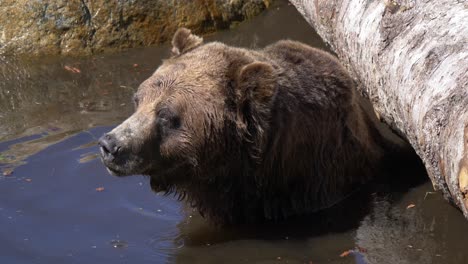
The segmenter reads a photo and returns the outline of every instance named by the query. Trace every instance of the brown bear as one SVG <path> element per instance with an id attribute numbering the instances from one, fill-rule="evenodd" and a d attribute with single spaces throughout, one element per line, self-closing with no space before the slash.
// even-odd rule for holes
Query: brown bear
<path id="1" fill-rule="evenodd" d="M 353 81 L 336 59 L 330 54 L 295 41 L 279 41 L 260 50 L 252 50 L 228 46 L 218 42 L 204 44 L 201 38 L 182 28 L 173 37 L 172 57 L 164 61 L 151 77 L 142 83 L 134 97 L 136 109 L 133 115 L 100 139 L 101 158 L 111 174 L 120 176 L 136 174 L 149 175 L 152 190 L 177 194 L 215 222 L 225 224 L 237 224 L 279 220 L 311 213 L 334 204 L 372 177 L 381 164 L 388 141 L 379 132 L 356 96 Z"/>

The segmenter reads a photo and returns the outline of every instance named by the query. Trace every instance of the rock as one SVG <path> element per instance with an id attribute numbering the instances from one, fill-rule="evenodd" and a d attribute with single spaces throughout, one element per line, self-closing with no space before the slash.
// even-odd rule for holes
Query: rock
<path id="1" fill-rule="evenodd" d="M 182 26 L 192 29 L 194 33 L 202 34 L 221 29 L 225 29 L 238 22 L 253 17 L 269 6 L 272 0 L 200 0 L 186 1 L 166 0 L 128 1 L 82 0 L 69 1 L 61 0 L 1 0 L 0 8 L 0 54 L 23 54 L 34 55 L 57 54 L 78 55 L 123 49 L 133 47 L 152 45 L 168 41 L 178 27 Z"/>

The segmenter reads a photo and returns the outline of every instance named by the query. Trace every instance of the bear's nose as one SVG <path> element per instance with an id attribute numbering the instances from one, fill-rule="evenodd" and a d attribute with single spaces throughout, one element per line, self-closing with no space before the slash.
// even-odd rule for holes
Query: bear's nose
<path id="1" fill-rule="evenodd" d="M 98 143 L 100 146 L 102 155 L 107 158 L 110 156 L 115 156 L 118 152 L 120 148 L 115 137 L 114 136 L 109 134 L 105 134 L 99 139 Z"/>

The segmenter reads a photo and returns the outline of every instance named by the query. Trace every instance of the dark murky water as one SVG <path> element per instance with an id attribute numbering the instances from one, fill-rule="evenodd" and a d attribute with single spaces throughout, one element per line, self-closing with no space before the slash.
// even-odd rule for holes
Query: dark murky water
<path id="1" fill-rule="evenodd" d="M 212 226 L 195 213 L 171 197 L 160 196 L 151 192 L 147 180 L 139 176 L 122 179 L 109 176 L 97 157 L 96 138 L 129 115 L 132 111 L 131 96 L 140 82 L 150 75 L 169 52 L 167 45 L 84 59 L 56 58 L 31 61 L 16 61 L 0 57 L 0 263 L 292 263 L 468 263 L 468 223 L 457 210 L 447 204 L 439 193 L 433 193 L 430 182 L 412 183 L 408 180 L 417 177 L 413 171 L 403 168 L 394 172 L 394 180 L 370 191 L 363 190 L 335 208 L 306 219 L 293 220 L 287 223 L 240 229 L 220 229 Z M 206 38 L 248 47 L 260 47 L 282 38 L 296 39 L 323 48 L 323 44 L 292 6 L 280 1 L 263 15 L 228 32 L 221 32 Z"/>

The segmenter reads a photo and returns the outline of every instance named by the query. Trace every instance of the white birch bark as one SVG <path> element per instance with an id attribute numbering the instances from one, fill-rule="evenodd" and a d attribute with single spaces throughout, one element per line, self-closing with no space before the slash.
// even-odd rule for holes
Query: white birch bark
<path id="1" fill-rule="evenodd" d="M 360 85 L 360 91 L 369 98 L 381 119 L 409 141 L 423 161 L 435 188 L 443 191 L 446 198 L 460 208 L 468 219 L 468 0 L 290 0 L 337 54 L 341 60 Z"/>

